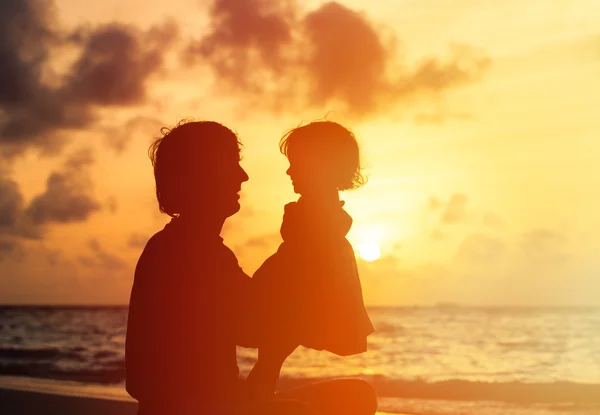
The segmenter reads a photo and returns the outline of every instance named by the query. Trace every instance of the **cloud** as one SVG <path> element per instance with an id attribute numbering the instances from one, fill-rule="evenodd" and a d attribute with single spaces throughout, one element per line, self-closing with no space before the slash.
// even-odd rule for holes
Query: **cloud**
<path id="1" fill-rule="evenodd" d="M 444 231 L 439 228 L 435 228 L 431 231 L 430 238 L 436 241 L 441 241 L 445 239 L 446 239 L 447 235 Z"/>
<path id="2" fill-rule="evenodd" d="M 386 255 L 375 261 L 369 262 L 358 259 L 358 266 L 363 291 L 363 296 L 368 304 L 392 305 L 397 304 L 413 304 L 433 297 L 440 282 L 444 282 L 449 275 L 448 269 L 440 263 L 428 262 L 410 266 L 402 263 L 400 259 L 393 255 Z"/>
<path id="3" fill-rule="evenodd" d="M 281 242 L 281 237 L 279 233 L 274 233 L 270 234 L 267 234 L 254 237 L 248 239 L 243 245 L 244 248 L 266 248 L 271 247 L 276 244 Z"/>
<path id="4" fill-rule="evenodd" d="M 93 104 L 102 106 L 127 105 L 139 104 L 145 100 L 147 82 L 150 76 L 162 68 L 164 51 L 177 35 L 177 28 L 172 22 L 153 27 L 146 32 L 142 32 L 132 26 L 118 23 L 112 23 L 95 28 L 88 33 L 77 36 L 83 38 L 83 51 L 72 67 L 64 86 L 64 95 L 74 104 Z"/>
<path id="5" fill-rule="evenodd" d="M 279 233 L 268 233 L 251 237 L 246 240 L 242 243 L 234 247 L 234 252 L 239 256 L 243 256 L 247 254 L 251 250 L 275 250 L 276 248 L 282 241 L 281 237 Z"/>
<path id="6" fill-rule="evenodd" d="M 128 242 L 128 246 L 132 247 L 133 248 L 144 248 L 150 238 L 148 235 L 134 232 L 130 236 Z"/>
<path id="7" fill-rule="evenodd" d="M 190 65 L 202 60 L 210 63 L 218 77 L 236 87 L 245 89 L 252 88 L 256 91 L 254 82 L 261 82 L 254 75 L 263 67 L 276 73 L 282 72 L 288 65 L 283 56 L 285 47 L 289 46 L 292 40 L 292 30 L 289 24 L 294 15 L 293 3 L 258 0 L 239 1 L 235 0 L 214 0 L 209 13 L 210 21 L 210 31 L 205 37 L 191 43 L 184 52 L 184 62 Z"/>
<path id="8" fill-rule="evenodd" d="M 549 229 L 534 229 L 522 235 L 519 245 L 520 251 L 525 261 L 532 263 L 557 264 L 565 262 L 569 257 L 567 250 L 568 239 L 565 235 Z"/>
<path id="9" fill-rule="evenodd" d="M 110 196 L 107 200 L 105 204 L 105 205 L 109 212 L 113 214 L 117 213 L 119 206 L 117 199 L 115 196 Z"/>
<path id="10" fill-rule="evenodd" d="M 443 202 L 438 198 L 434 196 L 431 196 L 428 201 L 428 205 L 429 209 L 434 210 L 436 210 L 442 207 L 443 206 Z"/>
<path id="11" fill-rule="evenodd" d="M 435 95 L 453 87 L 476 80 L 490 63 L 488 58 L 467 45 L 456 45 L 451 48 L 449 57 L 445 60 L 438 57 L 426 57 L 414 68 L 410 69 L 407 65 L 401 64 L 400 59 L 393 46 L 397 41 L 386 44 L 374 25 L 363 15 L 335 2 L 329 2 L 306 16 L 304 23 L 310 51 L 306 66 L 311 82 L 311 105 L 329 104 L 332 99 L 344 103 L 349 111 L 360 118 L 396 104 L 398 100 L 407 101 L 421 94 Z"/>
<path id="12" fill-rule="evenodd" d="M 445 111 L 439 110 L 441 111 L 428 112 L 424 112 L 416 114 L 414 118 L 414 122 L 419 125 L 440 125 L 447 121 L 451 119 L 458 120 L 469 120 L 473 119 L 473 115 L 469 113 L 463 112 L 455 112 Z"/>
<path id="13" fill-rule="evenodd" d="M 385 77 L 386 66 L 393 56 L 392 51 L 387 49 L 372 24 L 362 15 L 336 2 L 331 2 L 325 4 L 305 17 L 303 24 L 304 33 L 309 44 L 309 54 L 305 65 L 311 85 L 310 104 L 324 105 L 333 99 L 337 99 L 347 104 L 353 112 L 363 115 L 377 109 L 380 94 L 387 94 L 391 85 Z"/>
<path id="14" fill-rule="evenodd" d="M 105 251 L 97 240 L 91 239 L 88 243 L 88 247 L 91 251 L 93 255 L 81 256 L 77 258 L 80 264 L 88 268 L 97 268 L 106 271 L 114 271 L 121 270 L 127 267 L 128 263 L 118 256 L 109 252 Z"/>
<path id="15" fill-rule="evenodd" d="M 23 207 L 23 199 L 18 184 L 12 180 L 0 177 L 0 228 L 14 227 L 19 219 L 19 216 Z"/>
<path id="16" fill-rule="evenodd" d="M 65 137 L 58 131 L 87 128 L 97 120 L 97 108 L 138 104 L 144 101 L 149 77 L 162 67 L 165 52 L 177 34 L 176 27 L 169 23 L 151 28 L 144 32 L 133 27 L 114 23 L 86 29 L 79 28 L 70 34 L 61 28 L 54 17 L 54 6 L 52 2 L 29 0 L 7 0 L 0 3 L 0 82 L 3 86 L 0 92 L 0 155 L 10 159 L 32 147 L 50 153 L 58 151 L 64 145 Z M 59 74 L 53 67 L 53 56 L 66 50 L 75 54 L 75 59 L 65 74 Z"/>
<path id="17" fill-rule="evenodd" d="M 21 247 L 17 241 L 13 239 L 3 238 L 0 235 L 0 261 L 7 257 L 12 257 L 16 254 L 18 255 Z"/>
<path id="18" fill-rule="evenodd" d="M 89 166 L 94 162 L 92 150 L 86 149 L 73 154 L 67 160 L 61 170 L 53 172 L 47 179 L 46 190 L 41 194 L 33 198 L 25 213 L 38 225 L 49 223 L 66 223 L 84 221 L 93 213 L 101 209 L 101 205 L 93 195 L 93 190 L 89 170 Z"/>
<path id="19" fill-rule="evenodd" d="M 219 80 L 238 91 L 245 98 L 260 98 L 262 105 L 270 104 L 266 97 L 272 97 L 271 108 L 278 110 L 310 107 L 324 109 L 338 105 L 357 118 L 363 118 L 379 111 L 388 111 L 400 104 L 421 97 L 436 97 L 447 90 L 479 79 L 491 62 L 486 54 L 467 45 L 453 45 L 447 58 L 425 57 L 413 67 L 402 61 L 395 47 L 399 42 L 394 38 L 386 40 L 375 24 L 364 15 L 336 2 L 328 2 L 309 12 L 302 12 L 298 2 L 291 1 L 278 4 L 262 0 L 243 2 L 232 0 L 216 0 L 211 10 L 211 32 L 201 39 L 190 44 L 184 56 L 184 61 L 189 64 L 196 62 L 207 63 Z"/>
<path id="20" fill-rule="evenodd" d="M 485 226 L 492 228 L 497 228 L 501 227 L 503 223 L 502 218 L 501 216 L 495 213 L 491 212 L 486 212 L 483 217 L 483 222 Z"/>
<path id="21" fill-rule="evenodd" d="M 149 138 L 158 136 L 161 128 L 164 124 L 160 122 L 157 118 L 145 116 L 137 116 L 128 120 L 122 125 L 117 127 L 113 126 L 105 126 L 102 128 L 104 132 L 107 144 L 118 153 L 122 153 L 135 136 L 139 135 L 143 135 Z"/>
<path id="22" fill-rule="evenodd" d="M 465 194 L 453 194 L 445 206 L 440 219 L 442 223 L 447 224 L 454 224 L 459 223 L 464 221 L 466 217 L 466 206 L 468 199 Z"/>
<path id="23" fill-rule="evenodd" d="M 54 140 L 43 142 L 41 137 L 31 137 L 30 132 L 40 130 L 39 126 L 53 121 L 59 123 L 58 119 L 63 116 L 58 98 L 49 87 L 42 83 L 42 77 L 48 57 L 50 48 L 59 42 L 59 35 L 53 15 L 53 9 L 49 2 L 30 0 L 8 0 L 0 2 L 0 75 L 0 142 L 3 152 L 11 154 L 20 150 L 20 145 L 24 139 L 29 143 L 51 148 L 56 144 Z"/>
<path id="24" fill-rule="evenodd" d="M 477 233 L 473 233 L 466 236 L 463 241 L 459 244 L 457 252 L 455 257 L 455 261 L 461 264 L 477 264 L 490 265 L 500 259 L 506 251 L 506 244 L 501 240 L 489 235 Z"/>
<path id="25" fill-rule="evenodd" d="M 35 239 L 40 238 L 40 232 L 30 219 L 24 213 L 24 199 L 21 193 L 18 183 L 0 172 L 0 237 L 4 236 L 19 237 L 31 239 Z"/>

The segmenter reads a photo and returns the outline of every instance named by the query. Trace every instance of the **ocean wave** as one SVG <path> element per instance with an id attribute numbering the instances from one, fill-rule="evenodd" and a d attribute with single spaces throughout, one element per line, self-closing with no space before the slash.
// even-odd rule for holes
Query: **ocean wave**
<path id="1" fill-rule="evenodd" d="M 600 404 L 600 384 L 589 384 L 561 381 L 544 383 L 512 382 L 478 382 L 456 379 L 435 382 L 423 380 L 405 379 L 392 379 L 381 376 L 359 376 L 373 385 L 379 397 L 430 400 L 465 401 L 493 401 L 517 403 L 554 403 L 567 402 L 583 404 Z M 123 383 L 125 379 L 125 362 L 121 359 L 111 360 L 102 365 L 94 367 L 67 367 L 50 362 L 46 363 L 24 363 L 14 362 L 6 363 L 0 362 L 0 374 L 7 375 L 55 379 L 112 385 Z M 296 387 L 306 383 L 327 380 L 323 378 L 313 378 L 282 376 L 279 383 L 280 388 Z"/>
<path id="2" fill-rule="evenodd" d="M 600 404 L 600 384 L 587 384 L 563 381 L 543 383 L 513 382 L 477 382 L 457 379 L 435 382 L 422 380 L 392 379 L 379 376 L 370 377 L 360 376 L 373 385 L 379 397 L 389 397 L 411 399 L 461 401 L 496 401 L 520 403 L 546 403 L 569 402 Z M 318 381 L 323 379 L 282 378 L 281 383 L 287 386 L 296 386 L 312 381 Z"/>
<path id="3" fill-rule="evenodd" d="M 0 359 L 25 359 L 48 360 L 70 359 L 75 360 L 83 360 L 80 352 L 86 350 L 81 348 L 67 349 L 62 349 L 53 347 L 37 348 L 5 347 L 7 348 L 0 348 Z"/>
<path id="4" fill-rule="evenodd" d="M 112 365 L 99 368 L 64 368 L 51 363 L 29 363 L 25 364 L 13 363 L 0 363 L 0 372 L 2 375 L 52 379 L 59 380 L 65 380 L 89 383 L 96 383 L 109 385 L 122 383 L 125 379 L 125 366 L 123 360 Z"/>
<path id="5" fill-rule="evenodd" d="M 545 383 L 509 382 L 476 382 L 458 379 L 436 382 L 431 382 L 416 380 L 402 380 L 374 379 L 373 384 L 378 393 L 382 396 L 411 398 L 416 399 L 435 399 L 468 401 L 479 400 L 514 402 L 525 402 L 529 403 L 538 402 L 587 402 L 600 403 L 600 384 L 586 384 L 562 381 Z"/>

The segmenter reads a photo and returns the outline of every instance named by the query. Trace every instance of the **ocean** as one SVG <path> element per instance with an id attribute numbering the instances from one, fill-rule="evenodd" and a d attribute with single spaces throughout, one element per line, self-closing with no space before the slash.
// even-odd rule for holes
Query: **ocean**
<path id="1" fill-rule="evenodd" d="M 309 381 L 340 376 L 358 376 L 372 383 L 379 396 L 380 410 L 393 413 L 405 412 L 428 415 L 600 415 L 600 308 L 477 308 L 446 305 L 435 307 L 397 307 L 368 309 L 377 332 L 369 337 L 369 351 L 360 355 L 343 358 L 328 353 L 300 348 L 289 357 L 283 368 L 280 386 L 285 387 Z M 127 317 L 127 307 L 28 307 L 0 306 L 0 375 L 41 378 L 100 386 L 124 388 L 124 351 Z M 256 350 L 238 348 L 238 361 L 242 375 L 247 374 L 256 359 Z"/>

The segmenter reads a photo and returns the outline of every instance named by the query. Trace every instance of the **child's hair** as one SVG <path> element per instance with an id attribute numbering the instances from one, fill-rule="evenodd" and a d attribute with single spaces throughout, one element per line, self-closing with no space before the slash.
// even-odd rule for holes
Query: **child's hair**
<path id="1" fill-rule="evenodd" d="M 330 167 L 328 171 L 332 174 L 332 178 L 339 191 L 356 189 L 365 184 L 366 180 L 361 173 L 360 151 L 356 138 L 352 132 L 338 123 L 330 121 L 317 121 L 295 128 L 284 135 L 280 142 L 280 152 L 288 157 L 290 149 L 300 146 L 304 149 L 308 149 L 313 155 L 326 162 Z"/>
<path id="2" fill-rule="evenodd" d="M 153 164 L 156 187 L 156 194 L 160 211 L 174 217 L 181 213 L 186 197 L 192 192 L 197 191 L 196 181 L 198 176 L 212 180 L 216 169 L 223 168 L 217 164 L 223 156 L 227 157 L 233 150 L 239 153 L 242 144 L 235 133 L 228 128 L 219 123 L 211 121 L 192 121 L 182 120 L 173 128 L 162 127 L 161 132 L 162 136 L 154 140 L 149 149 L 149 156 Z"/>

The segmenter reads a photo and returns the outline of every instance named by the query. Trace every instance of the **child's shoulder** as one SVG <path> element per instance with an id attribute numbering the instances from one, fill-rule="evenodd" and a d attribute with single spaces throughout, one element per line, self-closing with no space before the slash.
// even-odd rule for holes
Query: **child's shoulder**
<path id="1" fill-rule="evenodd" d="M 284 241 L 299 237 L 307 237 L 321 239 L 324 237 L 345 237 L 349 230 L 352 224 L 352 219 L 343 208 L 344 203 L 342 200 L 336 207 L 316 206 L 300 201 L 296 202 L 291 202 L 285 205 L 281 233 Z"/>
<path id="2" fill-rule="evenodd" d="M 295 201 L 287 203 L 284 207 L 284 213 L 291 212 L 293 212 L 298 209 L 298 202 L 296 201 Z"/>

